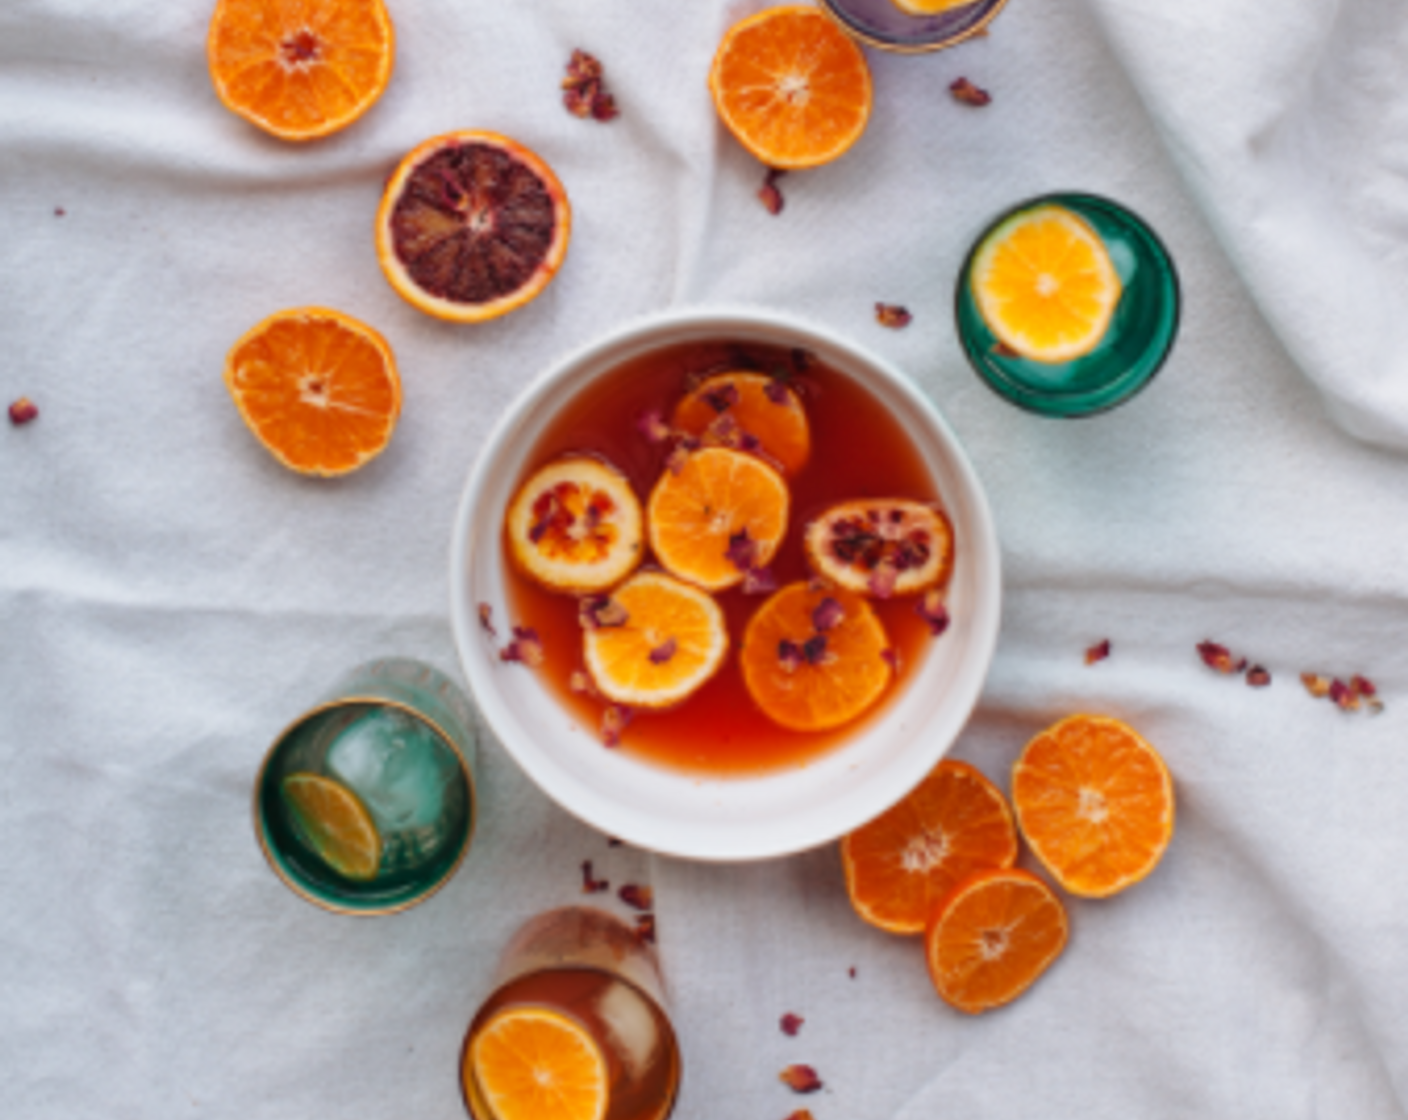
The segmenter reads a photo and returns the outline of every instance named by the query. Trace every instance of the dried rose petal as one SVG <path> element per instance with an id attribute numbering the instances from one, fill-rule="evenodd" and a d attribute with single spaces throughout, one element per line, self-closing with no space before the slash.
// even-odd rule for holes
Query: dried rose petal
<path id="1" fill-rule="evenodd" d="M 868 587 L 871 594 L 880 599 L 886 599 L 891 596 L 900 573 L 898 567 L 887 558 L 877 565 L 870 575 L 868 581 Z"/>
<path id="2" fill-rule="evenodd" d="M 613 95 L 600 88 L 591 102 L 591 117 L 600 122 L 607 122 L 614 119 L 620 115 Z"/>
<path id="3" fill-rule="evenodd" d="M 778 659 L 783 670 L 790 673 L 794 672 L 800 667 L 803 661 L 803 652 L 800 646 L 789 639 L 784 639 L 779 642 L 778 649 Z"/>
<path id="4" fill-rule="evenodd" d="M 64 217 L 66 213 L 65 209 L 61 207 L 56 207 L 54 210 L 54 217 Z"/>
<path id="5" fill-rule="evenodd" d="M 820 664 L 826 659 L 827 645 L 826 636 L 818 634 L 810 638 L 803 643 L 801 648 L 802 656 L 806 663 L 813 666 Z"/>
<path id="6" fill-rule="evenodd" d="M 653 944 L 656 940 L 656 933 L 655 916 L 651 914 L 644 914 L 637 917 L 635 927 L 635 933 L 638 940 L 643 944 Z"/>
<path id="7" fill-rule="evenodd" d="M 812 622 L 815 629 L 819 632 L 826 632 L 838 625 L 844 618 L 844 611 L 839 601 L 827 595 L 812 612 Z"/>
<path id="8" fill-rule="evenodd" d="M 754 454 L 761 452 L 763 448 L 761 441 L 751 433 L 739 428 L 736 444 L 738 450 Z"/>
<path id="9" fill-rule="evenodd" d="M 581 86 L 568 89 L 563 93 L 563 103 L 570 113 L 575 116 L 584 119 L 590 117 L 592 113 L 594 91 L 591 84 Z"/>
<path id="10" fill-rule="evenodd" d="M 764 387 L 764 392 L 768 400 L 772 403 L 783 407 L 789 403 L 789 390 L 783 381 L 775 377 L 766 383 Z"/>
<path id="11" fill-rule="evenodd" d="M 778 180 L 784 175 L 786 171 L 775 169 L 768 169 L 764 182 L 758 192 L 758 197 L 770 214 L 775 216 L 781 213 L 785 205 L 785 200 L 777 184 Z"/>
<path id="12" fill-rule="evenodd" d="M 1331 682 L 1329 678 L 1322 675 L 1307 672 L 1301 674 L 1301 680 L 1304 686 L 1311 695 L 1316 698 L 1322 698 L 1329 695 L 1331 687 Z"/>
<path id="13" fill-rule="evenodd" d="M 34 403 L 26 397 L 21 397 L 10 405 L 8 411 L 10 422 L 15 426 L 21 426 L 35 420 L 39 415 L 39 411 Z"/>
<path id="14" fill-rule="evenodd" d="M 669 662 L 678 650 L 677 640 L 672 636 L 649 652 L 648 657 L 652 664 L 659 665 Z"/>
<path id="15" fill-rule="evenodd" d="M 725 552 L 726 558 L 739 570 L 746 573 L 755 567 L 757 556 L 757 542 L 752 540 L 746 527 L 730 536 L 729 545 Z"/>
<path id="16" fill-rule="evenodd" d="M 569 677 L 569 689 L 574 693 L 586 696 L 597 696 L 597 690 L 592 679 L 589 674 L 581 670 L 574 670 Z"/>
<path id="17" fill-rule="evenodd" d="M 478 604 L 478 617 L 481 628 L 491 637 L 497 637 L 497 631 L 492 622 L 492 608 L 490 604 L 482 602 Z"/>
<path id="18" fill-rule="evenodd" d="M 804 348 L 796 347 L 791 350 L 789 355 L 795 372 L 803 373 L 810 369 L 816 360 L 816 354 Z"/>
<path id="19" fill-rule="evenodd" d="M 609 747 L 615 747 L 619 745 L 622 732 L 630 721 L 632 714 L 631 709 L 621 705 L 612 704 L 603 712 L 601 722 L 601 735 L 604 744 Z"/>
<path id="20" fill-rule="evenodd" d="M 534 628 L 513 626 L 514 641 L 499 651 L 499 657 L 502 662 L 519 662 L 531 668 L 541 667 L 545 660 L 545 653 L 541 640 Z"/>
<path id="21" fill-rule="evenodd" d="M 653 893 L 652 888 L 631 883 L 620 888 L 618 895 L 625 904 L 640 911 L 650 911 L 653 906 Z"/>
<path id="22" fill-rule="evenodd" d="M 1270 673 L 1263 666 L 1255 665 L 1247 669 L 1245 679 L 1248 686 L 1259 688 L 1268 686 L 1273 682 Z"/>
<path id="23" fill-rule="evenodd" d="M 751 595 L 768 594 L 777 589 L 778 583 L 775 575 L 770 567 L 750 568 L 745 574 L 741 589 L 744 594 Z"/>
<path id="24" fill-rule="evenodd" d="M 601 63 L 592 55 L 579 49 L 574 49 L 567 67 L 567 77 L 562 81 L 563 88 L 575 88 L 592 80 L 599 79 L 602 75 Z"/>
<path id="25" fill-rule="evenodd" d="M 636 427 L 647 440 L 653 444 L 662 443 L 669 439 L 672 433 L 670 428 L 664 421 L 662 412 L 658 409 L 652 409 L 643 413 L 637 418 Z"/>
<path id="26" fill-rule="evenodd" d="M 724 413 L 730 408 L 738 404 L 740 398 L 738 389 L 732 382 L 728 382 L 703 394 L 703 400 L 717 413 Z"/>
<path id="27" fill-rule="evenodd" d="M 1342 680 L 1334 679 L 1331 683 L 1329 691 L 1329 699 L 1343 710 L 1357 710 L 1360 706 L 1359 697 Z"/>
<path id="28" fill-rule="evenodd" d="M 812 1066 L 800 1064 L 795 1064 L 787 1066 L 780 1074 L 780 1080 L 795 1092 L 801 1094 L 806 1094 L 818 1091 L 822 1088 L 823 1084 Z"/>
<path id="29" fill-rule="evenodd" d="M 1106 639 L 1088 648 L 1085 653 L 1085 664 L 1089 666 L 1106 659 L 1111 655 L 1111 641 Z"/>
<path id="30" fill-rule="evenodd" d="M 579 602 L 578 620 L 583 629 L 588 630 L 619 627 L 625 625 L 629 618 L 628 612 L 620 602 L 607 595 L 594 595 L 582 598 Z"/>
<path id="31" fill-rule="evenodd" d="M 1368 679 L 1359 675 L 1354 675 L 1350 682 L 1350 688 L 1360 695 L 1366 697 L 1373 697 L 1377 696 L 1377 687 Z"/>
<path id="32" fill-rule="evenodd" d="M 876 318 L 880 325 L 893 329 L 901 329 L 909 325 L 912 320 L 912 314 L 903 306 L 880 303 L 876 303 Z"/>
<path id="33" fill-rule="evenodd" d="M 666 466 L 672 474 L 677 475 L 683 470 L 688 460 L 690 450 L 687 446 L 685 441 L 681 441 L 671 451 L 666 461 Z"/>
<path id="34" fill-rule="evenodd" d="M 607 836 L 607 843 L 609 847 L 620 847 L 624 845 L 624 841 L 612 836 Z"/>
<path id="35" fill-rule="evenodd" d="M 892 648 L 887 648 L 882 650 L 880 655 L 887 665 L 889 665 L 893 672 L 897 674 L 901 671 L 902 665 L 902 659 L 900 653 L 896 650 Z"/>
<path id="36" fill-rule="evenodd" d="M 609 889 L 609 882 L 604 879 L 595 879 L 593 869 L 593 864 L 591 860 L 586 860 L 581 863 L 582 885 L 582 893 L 587 894 L 602 893 Z"/>
<path id="37" fill-rule="evenodd" d="M 943 634 L 950 624 L 950 618 L 941 593 L 936 589 L 931 589 L 924 594 L 916 605 L 916 612 L 929 625 L 931 636 L 937 637 Z"/>
<path id="38" fill-rule="evenodd" d="M 949 89 L 955 100 L 974 107 L 982 107 L 990 103 L 992 99 L 988 92 L 977 86 L 965 77 L 960 77 L 950 84 Z"/>
<path id="39" fill-rule="evenodd" d="M 852 966 L 848 970 L 848 975 L 850 979 L 857 979 L 857 971 L 856 967 Z"/>
<path id="40" fill-rule="evenodd" d="M 600 121 L 609 121 L 619 115 L 613 95 L 606 91 L 603 78 L 603 66 L 594 56 L 580 50 L 574 50 L 567 67 L 567 75 L 561 83 L 564 93 L 564 103 L 569 111 L 580 118 L 590 117 Z"/>
<path id="41" fill-rule="evenodd" d="M 783 1015 L 780 1020 L 780 1028 L 784 1034 L 793 1037 L 797 1035 L 805 1020 L 802 1017 L 790 1012 Z"/>
<path id="42" fill-rule="evenodd" d="M 1247 666 L 1247 662 L 1245 658 L 1235 662 L 1227 648 L 1217 643 L 1205 641 L 1198 644 L 1197 650 L 1204 663 L 1218 672 L 1225 674 L 1241 673 Z"/>

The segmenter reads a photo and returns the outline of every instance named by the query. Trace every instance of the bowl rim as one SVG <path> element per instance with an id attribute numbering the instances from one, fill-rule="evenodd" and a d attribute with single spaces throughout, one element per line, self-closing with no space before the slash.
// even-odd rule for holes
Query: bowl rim
<path id="1" fill-rule="evenodd" d="M 457 655 L 484 724 L 529 779 L 556 804 L 591 827 L 648 851 L 703 862 L 741 862 L 779 858 L 825 845 L 881 814 L 909 793 L 956 742 L 978 702 L 995 653 L 1001 619 L 1001 557 L 995 522 L 984 488 L 962 444 L 932 401 L 896 365 L 841 335 L 792 314 L 744 306 L 713 304 L 650 313 L 627 319 L 549 362 L 496 419 L 464 483 L 454 519 L 449 551 L 450 619 Z M 476 508 L 506 456 L 513 454 L 506 441 L 554 387 L 609 351 L 643 342 L 675 328 L 710 329 L 722 336 L 749 330 L 787 336 L 792 346 L 815 342 L 874 372 L 931 427 L 961 483 L 979 541 L 972 553 L 988 558 L 982 577 L 977 582 L 974 616 L 985 623 L 974 628 L 966 658 L 978 666 L 955 682 L 952 696 L 958 715 L 954 732 L 937 752 L 912 751 L 897 758 L 882 793 L 852 800 L 848 811 L 829 817 L 825 826 L 794 830 L 784 841 L 773 835 L 767 844 L 739 842 L 743 829 L 734 829 L 728 844 L 705 849 L 673 841 L 667 830 L 650 833 L 602 817 L 600 804 L 581 804 L 576 781 L 530 752 L 526 757 L 503 731 L 508 704 L 471 650 L 483 643 L 476 606 L 471 602 L 469 571 Z M 680 781 L 697 781 L 694 775 L 680 774 Z"/>

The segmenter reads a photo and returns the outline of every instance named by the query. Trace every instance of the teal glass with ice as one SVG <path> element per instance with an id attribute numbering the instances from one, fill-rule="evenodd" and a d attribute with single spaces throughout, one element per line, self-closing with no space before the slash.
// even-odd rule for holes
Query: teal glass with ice
<path id="1" fill-rule="evenodd" d="M 338 682 L 323 701 L 297 719 L 271 746 L 254 787 L 254 818 L 259 843 L 274 872 L 298 895 L 330 911 L 363 915 L 396 913 L 430 897 L 453 875 L 469 850 L 477 817 L 474 772 L 476 747 L 472 711 L 462 692 L 438 670 L 415 660 L 394 658 L 359 665 Z M 352 874 L 327 855 L 326 834 L 289 793 L 293 784 L 311 779 L 324 788 L 332 788 L 341 803 L 356 805 L 355 820 L 369 823 L 373 841 L 360 849 L 375 864 Z"/>
<path id="2" fill-rule="evenodd" d="M 1125 402 L 1146 387 L 1163 365 L 1174 344 L 1180 320 L 1180 287 L 1172 258 L 1153 230 L 1130 210 L 1110 200 L 1089 194 L 1056 193 L 1024 201 L 996 217 L 976 240 L 961 270 L 954 299 L 959 339 L 971 364 L 989 388 L 1018 406 L 1043 416 L 1067 418 L 1094 415 Z M 1039 362 L 1004 348 L 984 320 L 972 290 L 972 270 L 978 253 L 990 237 L 1023 212 L 1055 203 L 1084 219 L 1104 243 L 1123 289 L 1108 329 L 1093 351 L 1066 362 Z"/>

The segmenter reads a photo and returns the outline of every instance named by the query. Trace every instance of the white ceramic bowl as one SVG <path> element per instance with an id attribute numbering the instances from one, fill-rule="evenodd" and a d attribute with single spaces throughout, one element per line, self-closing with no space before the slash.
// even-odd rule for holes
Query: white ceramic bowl
<path id="1" fill-rule="evenodd" d="M 770 312 L 751 310 L 686 310 L 630 323 L 559 361 L 529 385 L 498 422 L 470 475 L 458 509 L 451 550 L 451 613 L 456 644 L 469 683 L 488 727 L 528 775 L 562 807 L 611 836 L 657 852 L 702 860 L 731 861 L 781 856 L 829 842 L 876 816 L 909 792 L 953 745 L 978 699 L 995 648 L 1000 616 L 1000 560 L 993 520 L 982 487 L 956 438 L 930 401 L 894 366 L 823 329 Z M 673 344 L 717 339 L 807 348 L 882 399 L 910 435 L 931 470 L 956 532 L 956 561 L 946 603 L 953 621 L 894 703 L 842 746 L 803 767 L 757 777 L 706 779 L 667 770 L 601 746 L 596 726 L 581 726 L 532 672 L 499 662 L 477 619 L 479 602 L 494 604 L 501 631 L 506 593 L 500 524 L 528 454 L 558 411 L 592 380 L 644 352 Z"/>

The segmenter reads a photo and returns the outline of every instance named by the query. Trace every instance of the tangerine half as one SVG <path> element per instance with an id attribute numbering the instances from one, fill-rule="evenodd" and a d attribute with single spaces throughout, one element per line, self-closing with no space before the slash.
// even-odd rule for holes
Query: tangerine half
<path id="1" fill-rule="evenodd" d="M 587 1028 L 563 1014 L 546 1008 L 518 1006 L 499 1011 L 471 1041 L 464 1059 L 466 1080 L 472 1077 L 496 1120 L 604 1120 L 610 1099 L 609 1065 L 604 1053 Z"/>
<path id="2" fill-rule="evenodd" d="M 805 466 L 810 454 L 810 433 L 806 413 L 796 392 L 776 378 L 761 373 L 739 371 L 718 374 L 704 380 L 680 401 L 673 414 L 673 427 L 700 440 L 706 445 L 724 443 L 719 431 L 722 416 L 728 419 L 728 432 L 736 441 L 743 433 L 757 440 L 762 454 L 774 462 L 786 476 L 794 476 Z"/>
<path id="3" fill-rule="evenodd" d="M 459 322 L 480 322 L 503 315 L 535 299 L 555 276 L 565 259 L 571 228 L 571 212 L 566 191 L 548 164 L 523 145 L 497 133 L 467 129 L 431 138 L 408 153 L 387 183 L 376 218 L 376 245 L 379 262 L 391 286 L 412 305 L 438 318 Z"/>
<path id="4" fill-rule="evenodd" d="M 890 646 L 882 624 L 864 598 L 839 588 L 828 589 L 799 582 L 782 587 L 754 613 L 746 628 L 739 658 L 746 688 L 761 710 L 778 725 L 798 731 L 815 731 L 838 727 L 860 716 L 880 699 L 893 679 L 893 668 L 885 656 Z"/>

